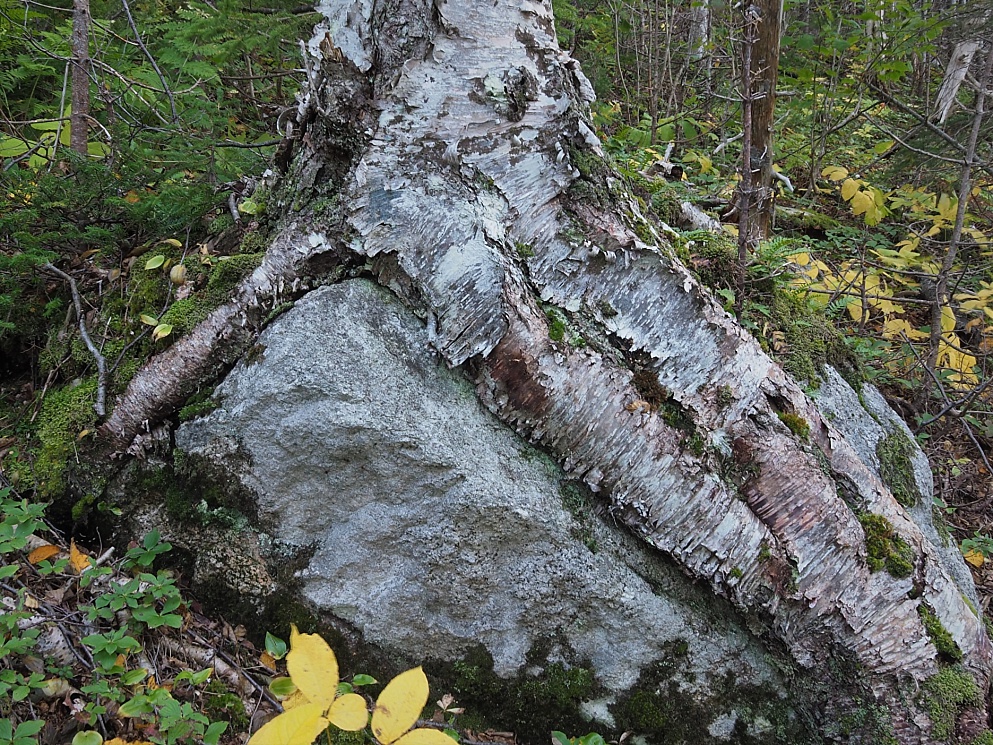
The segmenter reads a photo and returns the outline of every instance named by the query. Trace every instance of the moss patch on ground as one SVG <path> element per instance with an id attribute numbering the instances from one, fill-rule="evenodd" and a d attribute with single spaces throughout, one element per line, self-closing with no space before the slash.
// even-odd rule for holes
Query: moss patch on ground
<path id="1" fill-rule="evenodd" d="M 871 571 L 879 571 L 884 569 L 894 577 L 899 578 L 909 577 L 913 573 L 915 559 L 912 548 L 897 534 L 892 525 L 884 516 L 870 513 L 862 513 L 858 518 L 864 530 L 867 555 L 867 563 Z"/>
<path id="2" fill-rule="evenodd" d="M 47 394 L 42 404 L 37 433 L 39 447 L 34 466 L 35 487 L 43 498 L 52 498 L 61 494 L 65 487 L 64 473 L 67 464 L 72 457 L 76 440 L 83 431 L 93 426 L 96 420 L 96 415 L 92 407 L 96 396 L 97 381 L 95 377 L 84 380 L 75 386 L 70 385 Z"/>
<path id="3" fill-rule="evenodd" d="M 493 658 L 486 649 L 480 646 L 468 651 L 463 659 L 452 663 L 433 661 L 424 664 L 430 679 L 444 681 L 451 686 L 450 691 L 467 711 L 459 720 L 459 727 L 477 730 L 495 727 L 516 732 L 521 742 L 546 745 L 549 731 L 555 730 L 577 732 L 590 726 L 580 715 L 579 707 L 582 702 L 596 697 L 600 690 L 590 669 L 583 666 L 567 666 L 560 662 L 547 663 L 546 651 L 537 646 L 530 651 L 525 671 L 512 678 L 504 679 L 493 673 Z"/>
<path id="4" fill-rule="evenodd" d="M 876 451 L 880 464 L 880 474 L 882 479 L 890 489 L 897 501 L 905 507 L 911 507 L 917 504 L 922 497 L 914 475 L 912 458 L 916 451 L 914 444 L 901 428 L 893 428 L 888 435 L 877 443 Z"/>

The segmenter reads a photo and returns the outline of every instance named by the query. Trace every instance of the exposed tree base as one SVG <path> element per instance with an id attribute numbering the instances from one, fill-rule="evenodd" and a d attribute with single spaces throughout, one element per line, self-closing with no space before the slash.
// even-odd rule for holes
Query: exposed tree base
<path id="1" fill-rule="evenodd" d="M 907 689 L 916 689 L 939 671 L 938 654 L 917 610 L 925 602 L 953 639 L 981 690 L 987 690 L 993 651 L 982 624 L 915 523 L 815 405 L 676 261 L 608 168 L 585 116 L 593 92 L 574 61 L 557 49 L 548 4 L 499 0 L 492 3 L 393 3 L 374 12 L 366 3 L 332 3 L 324 9 L 332 48 L 301 107 L 302 144 L 287 184 L 305 194 L 327 182 L 339 189 L 332 207 L 291 213 L 264 261 L 229 304 L 153 360 L 137 375 L 101 430 L 107 449 L 125 451 L 145 428 L 171 414 L 198 386 L 215 377 L 247 348 L 267 311 L 312 283 L 300 279 L 344 263 L 362 264 L 426 319 L 433 346 L 448 364 L 470 370 L 483 402 L 505 422 L 558 456 L 565 470 L 608 499 L 617 518 L 764 627 L 805 668 L 826 670 L 834 649 L 854 653 L 880 701 L 888 705 L 900 743 L 932 742 L 929 716 Z M 869 570 L 861 513 L 883 516 L 914 552 L 912 571 L 904 580 Z M 985 727 L 985 707 L 962 714 L 960 733 L 967 738 Z"/>

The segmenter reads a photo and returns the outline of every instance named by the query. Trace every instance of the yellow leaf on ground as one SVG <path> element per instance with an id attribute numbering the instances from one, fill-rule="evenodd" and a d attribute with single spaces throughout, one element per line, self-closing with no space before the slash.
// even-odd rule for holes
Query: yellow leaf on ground
<path id="1" fill-rule="evenodd" d="M 259 659 L 260 664 L 272 671 L 275 672 L 277 668 L 276 669 L 275 659 L 269 652 L 263 651 L 260 656 Z"/>
<path id="2" fill-rule="evenodd" d="M 419 728 L 408 733 L 397 740 L 394 745 L 451 745 L 457 741 L 442 732 L 438 730 Z"/>
<path id="3" fill-rule="evenodd" d="M 369 717 L 364 698 L 357 694 L 349 693 L 335 700 L 327 714 L 328 720 L 340 729 L 348 731 L 357 731 L 363 729 L 368 722 Z"/>
<path id="4" fill-rule="evenodd" d="M 39 547 L 33 550 L 28 556 L 29 563 L 33 564 L 37 564 L 52 557 L 62 550 L 58 547 L 50 544 Z"/>
<path id="5" fill-rule="evenodd" d="M 78 550 L 73 539 L 70 545 L 70 564 L 77 574 L 82 572 L 82 571 L 90 566 L 90 558 L 84 553 Z"/>
<path id="6" fill-rule="evenodd" d="M 372 731 L 378 741 L 384 745 L 390 745 L 414 725 L 428 699 L 429 691 L 428 681 L 421 667 L 416 667 L 397 676 L 388 683 L 378 698 L 372 714 Z"/>
<path id="7" fill-rule="evenodd" d="M 982 553 L 977 551 L 974 549 L 970 549 L 964 556 L 965 560 L 970 564 L 978 568 L 982 566 L 985 562 L 985 557 Z"/>
<path id="8" fill-rule="evenodd" d="M 279 715 L 259 729 L 249 740 L 249 745 L 312 745 L 316 737 L 328 726 L 329 722 L 322 715 L 323 710 L 320 704 L 307 704 Z"/>
<path id="9" fill-rule="evenodd" d="M 334 700 L 339 680 L 339 667 L 334 653 L 324 640 L 317 634 L 300 634 L 295 625 L 291 627 L 290 645 L 291 649 L 287 656 L 287 669 L 291 678 L 298 688 L 311 702 L 321 705 L 323 711 L 327 710 Z"/>

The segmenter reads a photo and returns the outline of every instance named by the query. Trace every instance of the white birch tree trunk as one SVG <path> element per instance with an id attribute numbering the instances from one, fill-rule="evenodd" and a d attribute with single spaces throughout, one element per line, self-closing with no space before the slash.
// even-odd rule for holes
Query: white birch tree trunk
<path id="1" fill-rule="evenodd" d="M 435 348 L 449 366 L 465 368 L 485 404 L 505 422 L 558 457 L 565 470 L 605 497 L 618 520 L 733 604 L 782 645 L 797 664 L 827 675 L 835 654 L 854 654 L 878 702 L 887 707 L 899 743 L 932 743 L 930 714 L 920 703 L 919 689 L 939 671 L 938 655 L 917 611 L 926 602 L 963 652 L 963 668 L 987 691 L 992 651 L 985 629 L 917 525 L 817 407 L 672 255 L 607 166 L 587 116 L 593 91 L 574 60 L 557 49 L 550 3 L 527 0 L 326 0 L 319 8 L 328 18 L 311 43 L 312 83 L 300 106 L 298 153 L 287 179 L 298 200 L 262 265 L 229 303 L 139 372 L 102 430 L 107 448 L 127 449 L 146 424 L 161 419 L 247 346 L 268 309 L 306 289 L 308 279 L 338 265 L 363 266 L 425 317 Z M 914 576 L 900 580 L 867 567 L 865 536 L 855 510 L 883 515 L 914 551 Z M 704 441 L 702 455 L 695 455 L 663 417 L 665 406 L 682 412 Z M 978 733 L 987 715 L 980 703 L 960 712 L 961 734 Z M 789 414 L 809 423 L 809 442 L 792 432 L 779 417 Z M 568 320 L 566 332 L 550 328 L 549 310 Z M 585 338 L 585 347 L 568 344 L 571 334 Z M 312 194 L 326 195 L 314 210 Z"/>

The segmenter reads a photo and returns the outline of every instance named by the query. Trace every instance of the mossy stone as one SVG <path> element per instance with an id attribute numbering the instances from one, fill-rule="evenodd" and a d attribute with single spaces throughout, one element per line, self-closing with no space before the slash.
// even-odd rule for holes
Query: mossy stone
<path id="1" fill-rule="evenodd" d="M 914 507 L 922 497 L 915 478 L 912 459 L 916 449 L 910 439 L 902 429 L 894 427 L 886 437 L 877 442 L 876 453 L 880 463 L 880 475 L 900 504 L 906 507 Z"/>

